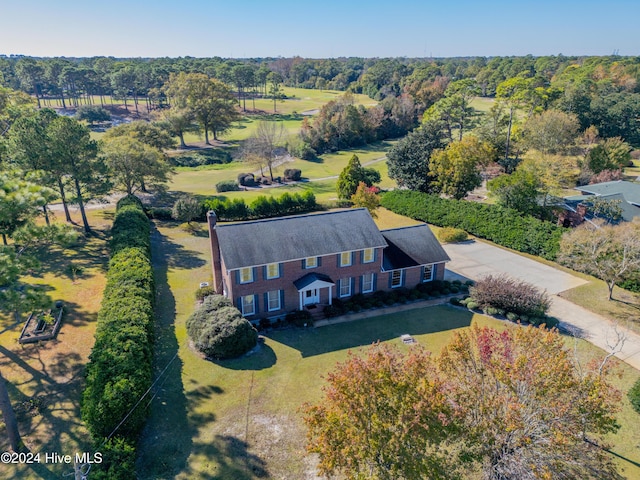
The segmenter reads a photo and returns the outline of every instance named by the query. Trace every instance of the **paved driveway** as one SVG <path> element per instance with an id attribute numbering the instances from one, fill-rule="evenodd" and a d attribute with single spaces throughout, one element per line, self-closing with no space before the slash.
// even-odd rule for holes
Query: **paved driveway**
<path id="1" fill-rule="evenodd" d="M 585 280 L 498 247 L 477 241 L 460 244 L 448 244 L 443 246 L 452 260 L 447 265 L 445 279 L 451 280 L 464 278 L 476 280 L 487 274 L 506 274 L 533 284 L 552 295 L 552 302 L 549 314 L 559 320 L 561 327 L 607 351 L 611 351 L 617 340 L 617 331 L 625 336 L 624 344 L 615 355 L 640 371 L 640 336 L 621 325 L 615 325 L 607 319 L 555 295 L 560 292 L 584 284 Z"/>
<path id="2" fill-rule="evenodd" d="M 447 272 L 446 279 L 460 278 L 457 275 L 476 280 L 488 274 L 507 274 L 512 277 L 521 279 L 534 285 L 542 290 L 546 290 L 550 294 L 556 294 L 588 282 L 582 279 L 541 263 L 492 245 L 477 241 L 472 241 L 459 244 L 447 244 L 443 246 L 452 261 L 446 264 Z"/>

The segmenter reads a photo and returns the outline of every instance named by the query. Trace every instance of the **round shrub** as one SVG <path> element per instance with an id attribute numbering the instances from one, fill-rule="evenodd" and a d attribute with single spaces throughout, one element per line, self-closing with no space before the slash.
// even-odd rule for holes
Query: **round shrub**
<path id="1" fill-rule="evenodd" d="M 300 181 L 301 179 L 301 170 L 299 169 L 285 169 L 284 172 L 284 176 L 285 180 L 294 181 Z"/>
<path id="2" fill-rule="evenodd" d="M 466 303 L 467 309 L 474 310 L 478 308 L 478 304 L 476 302 L 470 301 Z"/>
<path id="3" fill-rule="evenodd" d="M 634 410 L 640 415 L 640 379 L 638 379 L 631 388 L 628 393 L 628 397 Z"/>
<path id="4" fill-rule="evenodd" d="M 229 181 L 222 181 L 217 183 L 215 188 L 218 193 L 224 192 L 235 191 L 240 191 L 240 187 L 239 186 L 235 181 Z"/>
<path id="5" fill-rule="evenodd" d="M 238 175 L 237 179 L 237 183 L 242 186 L 255 186 L 256 182 L 255 181 L 255 176 L 251 173 L 242 173 Z"/>
<path id="6" fill-rule="evenodd" d="M 514 322 L 518 320 L 519 316 L 515 313 L 511 312 L 507 312 L 506 314 L 506 318 L 511 321 Z"/>
<path id="7" fill-rule="evenodd" d="M 460 299 L 456 297 L 451 297 L 449 301 L 451 305 L 458 306 L 462 305 Z"/>
<path id="8" fill-rule="evenodd" d="M 221 308 L 212 310 L 203 315 L 200 309 L 187 320 L 187 330 L 197 349 L 209 357 L 219 359 L 232 358 L 242 355 L 256 346 L 258 336 L 256 329 L 243 317 L 237 308 L 230 306 L 222 306 Z"/>

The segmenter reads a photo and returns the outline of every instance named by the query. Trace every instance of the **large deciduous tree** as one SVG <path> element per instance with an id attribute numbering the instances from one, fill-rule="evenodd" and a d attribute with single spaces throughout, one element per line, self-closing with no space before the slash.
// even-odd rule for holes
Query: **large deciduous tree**
<path id="1" fill-rule="evenodd" d="M 605 281 L 608 287 L 608 300 L 612 299 L 615 285 L 636 273 L 640 268 L 640 221 L 636 221 L 617 225 L 608 225 L 601 221 L 592 223 L 588 222 L 575 229 L 566 232 L 561 239 L 559 261 L 573 269 L 593 275 Z"/>
<path id="2" fill-rule="evenodd" d="M 426 351 L 415 348 L 404 358 L 397 350 L 383 344 L 371 347 L 365 356 L 350 355 L 346 362 L 339 364 L 327 377 L 323 400 L 315 406 L 305 405 L 305 420 L 308 430 L 308 451 L 320 454 L 319 470 L 326 475 L 341 473 L 347 478 L 394 479 L 452 478 L 456 467 L 444 449 L 439 448 L 453 431 L 451 424 L 452 406 L 446 399 L 444 379 L 438 374 L 434 361 Z"/>
<path id="3" fill-rule="evenodd" d="M 104 140 L 102 150 L 105 159 L 116 187 L 131 195 L 138 189 L 151 185 L 162 187 L 167 181 L 171 168 L 160 151 L 128 135 L 108 138 Z"/>
<path id="4" fill-rule="evenodd" d="M 179 109 L 188 111 L 198 123 L 205 136 L 205 143 L 210 145 L 209 135 L 210 131 L 216 141 L 218 135 L 230 128 L 231 124 L 238 119 L 239 115 L 235 107 L 235 100 L 231 89 L 219 80 L 213 79 L 204 74 L 179 72 L 179 74 L 172 74 L 165 87 L 167 94 L 172 100 L 172 108 L 176 107 Z"/>
<path id="5" fill-rule="evenodd" d="M 425 192 L 431 192 L 430 165 L 430 159 L 433 151 L 445 147 L 442 123 L 429 121 L 424 123 L 420 128 L 412 132 L 391 148 L 387 155 L 388 175 L 397 182 L 399 186 L 418 191 Z"/>
<path id="6" fill-rule="evenodd" d="M 533 148 L 539 151 L 543 154 L 562 154 L 567 152 L 574 144 L 578 135 L 579 125 L 577 117 L 573 114 L 569 114 L 556 110 L 548 110 L 534 115 L 528 118 L 524 126 L 523 139 L 523 144 L 529 148 Z"/>
<path id="7" fill-rule="evenodd" d="M 608 381 L 601 366 L 583 367 L 577 364 L 558 333 L 533 327 L 508 329 L 502 332 L 476 326 L 456 334 L 450 344 L 445 346 L 438 361 L 441 374 L 449 380 L 448 398 L 456 406 L 455 421 L 465 432 L 462 442 L 464 455 L 477 459 L 486 480 L 558 478 L 604 479 L 618 477 L 608 455 L 590 441 L 618 429 L 615 414 L 619 409 L 620 394 Z"/>
<path id="8" fill-rule="evenodd" d="M 304 406 L 304 419 L 308 429 L 308 451 L 320 454 L 319 467 L 323 475 L 341 474 L 348 478 L 398 479 L 451 478 L 477 478 L 479 472 L 485 480 L 525 480 L 558 478 L 619 479 L 608 454 L 597 445 L 603 435 L 618 430 L 615 414 L 619 409 L 620 393 L 609 383 L 607 363 L 579 365 L 557 332 L 535 327 L 513 327 L 502 331 L 474 326 L 456 334 L 436 360 L 418 346 L 405 355 L 386 345 L 374 345 L 363 355 L 352 355 L 328 375 L 324 398 L 317 404 Z"/>
<path id="9" fill-rule="evenodd" d="M 489 164 L 495 155 L 493 148 L 488 143 L 482 142 L 473 136 L 468 136 L 459 141 L 451 143 L 444 149 L 434 152 L 431 158 L 431 169 L 430 176 L 434 177 L 433 184 L 434 188 L 444 194 L 457 199 L 463 199 L 469 192 L 482 185 L 481 169 Z"/>

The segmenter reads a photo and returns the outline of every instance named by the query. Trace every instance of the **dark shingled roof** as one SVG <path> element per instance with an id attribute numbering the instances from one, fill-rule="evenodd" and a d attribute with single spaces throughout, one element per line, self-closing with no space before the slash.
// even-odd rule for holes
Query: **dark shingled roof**
<path id="1" fill-rule="evenodd" d="M 426 224 L 387 230 L 383 230 L 381 233 L 389 245 L 384 251 L 383 269 L 385 271 L 422 265 L 449 261 L 450 259 L 430 229 Z"/>
<path id="2" fill-rule="evenodd" d="M 388 246 L 366 209 L 351 209 L 339 211 L 278 218 L 221 225 L 216 226 L 221 255 L 228 270 L 279 262 L 283 262 L 310 257 L 334 254 L 341 252 Z"/>
<path id="3" fill-rule="evenodd" d="M 335 282 L 328 276 L 324 274 L 318 273 L 310 273 L 293 282 L 296 289 L 301 290 L 315 282 L 318 281 L 334 284 L 335 286 Z"/>

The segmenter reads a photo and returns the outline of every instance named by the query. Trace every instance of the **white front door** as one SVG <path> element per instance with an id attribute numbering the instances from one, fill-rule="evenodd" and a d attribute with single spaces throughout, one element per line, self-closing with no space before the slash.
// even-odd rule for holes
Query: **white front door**
<path id="1" fill-rule="evenodd" d="M 310 305 L 319 303 L 320 300 L 319 289 L 313 289 L 309 290 L 304 291 L 304 305 Z"/>

